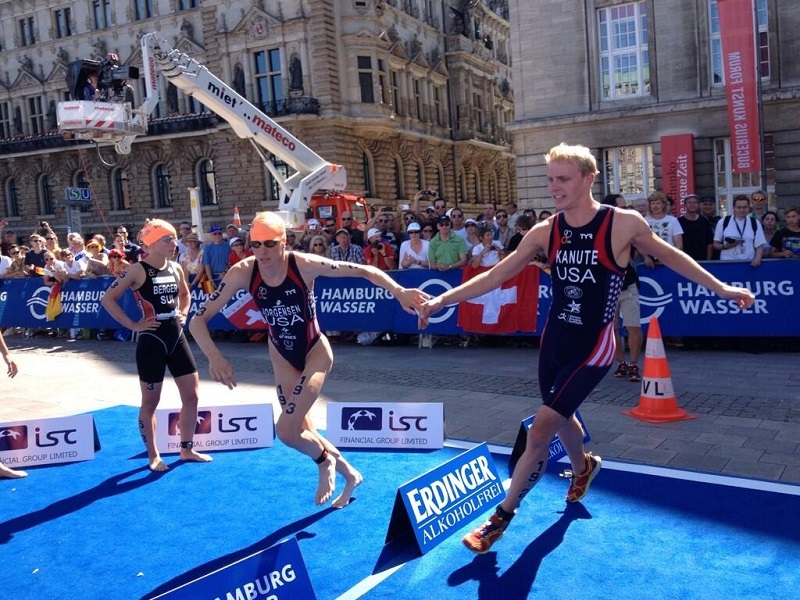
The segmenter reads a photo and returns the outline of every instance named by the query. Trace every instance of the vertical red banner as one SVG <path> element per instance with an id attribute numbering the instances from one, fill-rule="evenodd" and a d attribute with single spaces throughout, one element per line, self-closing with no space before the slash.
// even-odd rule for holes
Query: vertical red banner
<path id="1" fill-rule="evenodd" d="M 665 136 L 660 137 L 662 170 L 662 190 L 673 199 L 673 212 L 676 217 L 684 213 L 683 200 L 688 194 L 695 192 L 693 141 L 693 134 L 682 134 Z"/>
<path id="2" fill-rule="evenodd" d="M 758 173 L 761 169 L 761 151 L 760 144 L 757 73 L 755 57 L 755 37 L 753 5 L 752 0 L 718 0 L 718 7 L 722 47 L 722 55 L 728 105 L 728 118 L 731 138 L 732 170 L 737 173 Z"/>

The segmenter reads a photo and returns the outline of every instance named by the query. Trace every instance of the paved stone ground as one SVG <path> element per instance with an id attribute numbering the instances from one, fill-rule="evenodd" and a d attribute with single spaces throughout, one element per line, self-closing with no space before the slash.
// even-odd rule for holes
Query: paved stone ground
<path id="1" fill-rule="evenodd" d="M 800 484 L 800 354 L 788 352 L 753 354 L 724 350 L 696 351 L 667 348 L 667 355 L 679 404 L 697 419 L 663 424 L 649 424 L 621 414 L 638 404 L 641 386 L 607 376 L 580 409 L 592 438 L 590 449 L 606 458 Z M 538 349 L 530 347 L 449 348 L 419 349 L 415 346 L 370 347 L 342 344 L 334 346 L 335 365 L 312 417 L 324 427 L 324 401 L 439 401 L 444 403 L 447 437 L 512 446 L 522 419 L 533 413 L 540 403 L 536 367 Z M 133 364 L 135 344 L 112 341 L 69 341 L 55 339 L 10 337 L 7 341 L 16 355 L 22 372 L 17 378 L 0 382 L 0 420 L 11 421 L 27 417 L 71 414 L 121 404 L 138 405 L 138 385 Z M 223 350 L 236 367 L 240 386 L 233 392 L 208 380 L 205 358 L 195 347 L 201 374 L 201 403 L 274 402 L 273 379 L 264 344 L 224 342 Z M 165 386 L 164 405 L 177 404 L 174 386 Z"/>

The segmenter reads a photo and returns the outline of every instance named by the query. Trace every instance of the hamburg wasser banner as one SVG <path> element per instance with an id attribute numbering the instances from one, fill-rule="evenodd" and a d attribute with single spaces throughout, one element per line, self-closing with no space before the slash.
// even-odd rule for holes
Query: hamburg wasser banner
<path id="1" fill-rule="evenodd" d="M 797 312 L 800 283 L 800 260 L 768 259 L 755 269 L 746 262 L 703 261 L 702 265 L 724 282 L 750 288 L 756 295 L 755 305 L 745 310 L 661 266 L 651 269 L 639 266 L 642 323 L 647 324 L 652 316 L 657 316 L 664 336 L 761 336 L 800 337 L 800 320 L 784 318 Z M 43 327 L 117 329 L 118 325 L 102 307 L 100 302 L 112 279 L 106 278 L 66 282 L 61 293 L 61 315 L 48 322 L 45 315 L 50 289 L 36 278 L 0 280 L 0 325 L 37 328 Z M 321 277 L 316 280 L 317 315 L 323 330 L 356 331 L 390 331 L 409 334 L 419 333 L 417 318 L 404 312 L 397 302 L 389 293 L 365 280 Z M 261 315 L 247 292 L 240 291 L 222 313 L 214 316 L 210 324 L 210 329 L 233 329 L 233 322 L 245 329 L 262 329 L 270 318 Z M 463 279 L 460 271 L 441 272 L 423 269 L 390 272 L 390 276 L 406 287 L 416 287 L 434 296 L 458 286 Z M 458 326 L 461 308 L 454 303 L 432 317 L 426 332 L 436 335 L 458 335 L 464 331 Z M 538 288 L 538 305 L 534 330 L 519 328 L 517 336 L 532 331 L 541 335 L 551 302 L 550 276 L 541 272 Z M 140 313 L 131 293 L 123 295 L 123 307 L 132 318 L 139 318 Z M 205 291 L 194 289 L 190 317 L 208 297 Z M 486 304 L 477 304 L 487 333 L 500 332 L 488 326 L 494 312 L 486 313 Z M 516 304 L 522 303 L 523 312 L 533 310 L 532 301 L 517 295 Z M 510 292 L 506 291 L 505 296 L 488 309 L 507 308 Z"/>
<path id="2" fill-rule="evenodd" d="M 759 117 L 758 76 L 755 60 L 755 36 L 753 0 L 717 0 L 722 48 L 722 59 L 725 76 L 725 83 L 728 105 L 728 118 L 731 142 L 732 171 L 736 173 L 758 173 L 761 169 L 761 155 Z"/>

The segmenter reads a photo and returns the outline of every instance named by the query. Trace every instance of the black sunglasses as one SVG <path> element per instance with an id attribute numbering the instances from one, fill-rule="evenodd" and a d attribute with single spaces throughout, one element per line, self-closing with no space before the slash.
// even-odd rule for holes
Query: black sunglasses
<path id="1" fill-rule="evenodd" d="M 250 249 L 256 249 L 261 247 L 262 245 L 268 248 L 272 248 L 276 246 L 279 242 L 278 240 L 272 240 L 263 242 L 257 241 L 250 241 Z"/>

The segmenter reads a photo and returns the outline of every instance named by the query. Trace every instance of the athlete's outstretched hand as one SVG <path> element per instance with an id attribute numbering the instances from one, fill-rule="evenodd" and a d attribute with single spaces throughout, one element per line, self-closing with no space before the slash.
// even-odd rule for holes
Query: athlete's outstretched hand
<path id="1" fill-rule="evenodd" d="M 741 309 L 746 309 L 753 305 L 755 300 L 755 296 L 749 289 L 727 285 L 724 285 L 722 289 L 719 293 L 720 297 L 729 300 L 735 301 Z"/>
<path id="2" fill-rule="evenodd" d="M 439 297 L 434 298 L 430 298 L 418 309 L 418 326 L 421 331 L 427 328 L 430 316 L 440 311 L 443 307 Z"/>
<path id="3" fill-rule="evenodd" d="M 237 386 L 237 383 L 234 376 L 234 370 L 231 364 L 224 358 L 220 356 L 209 360 L 209 373 L 212 379 L 225 385 L 230 389 L 232 389 Z"/>
<path id="4" fill-rule="evenodd" d="M 416 288 L 408 289 L 404 287 L 399 294 L 395 294 L 395 297 L 407 313 L 412 314 L 416 314 L 426 301 L 430 299 L 429 295 Z"/>

